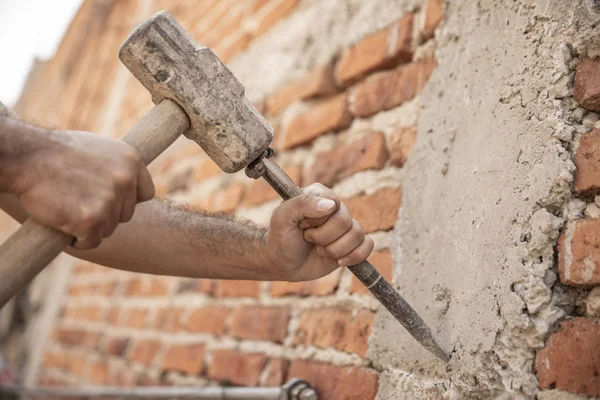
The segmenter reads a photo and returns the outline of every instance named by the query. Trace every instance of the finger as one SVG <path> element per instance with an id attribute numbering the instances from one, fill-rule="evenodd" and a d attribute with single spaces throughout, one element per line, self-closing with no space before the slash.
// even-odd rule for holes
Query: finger
<path id="1" fill-rule="evenodd" d="M 351 252 L 338 260 L 338 264 L 342 267 L 356 265 L 366 260 L 373 250 L 374 244 L 373 240 L 369 237 L 365 235 L 364 241 L 356 248 Z"/>
<path id="2" fill-rule="evenodd" d="M 336 241 L 350 230 L 353 225 L 353 219 L 348 208 L 345 204 L 341 203 L 339 209 L 321 226 L 317 228 L 312 228 L 304 230 L 304 239 L 321 246 L 327 246 Z"/>
<path id="3" fill-rule="evenodd" d="M 134 183 L 127 189 L 122 201 L 122 207 L 119 222 L 124 223 L 130 221 L 133 216 L 135 209 L 136 204 L 138 200 L 138 189 Z"/>
<path id="4" fill-rule="evenodd" d="M 107 213 L 109 217 L 105 221 L 102 231 L 103 233 L 103 237 L 108 237 L 113 234 L 114 231 L 118 225 L 120 218 L 122 210 L 122 201 L 119 199 L 108 206 L 109 208 Z"/>
<path id="5" fill-rule="evenodd" d="M 309 194 L 316 196 L 330 199 L 335 201 L 338 208 L 341 202 L 341 201 L 338 195 L 332 190 L 319 183 L 314 183 L 302 189 L 303 192 Z M 330 216 L 328 216 L 321 218 L 310 218 L 300 222 L 298 226 L 302 229 L 313 228 L 318 227 L 324 224 Z"/>
<path id="6" fill-rule="evenodd" d="M 73 244 L 72 247 L 78 250 L 84 250 L 91 249 L 95 248 L 99 246 L 102 240 L 103 236 L 102 229 L 98 229 L 92 232 L 85 236 L 78 237 Z"/>
<path id="7" fill-rule="evenodd" d="M 322 218 L 333 214 L 337 208 L 336 203 L 332 200 L 318 197 L 308 194 L 302 194 L 284 202 L 275 211 L 274 215 L 283 222 L 294 227 L 298 226 L 299 222 L 309 218 Z"/>
<path id="8" fill-rule="evenodd" d="M 340 259 L 349 254 L 364 241 L 364 233 L 362 228 L 358 222 L 354 220 L 351 229 L 338 239 L 329 245 L 325 247 L 326 254 L 330 257 L 337 260 Z"/>
<path id="9" fill-rule="evenodd" d="M 155 196 L 155 188 L 151 177 L 149 172 L 145 166 L 142 166 L 139 171 L 137 181 L 137 202 L 142 202 L 150 200 Z"/>

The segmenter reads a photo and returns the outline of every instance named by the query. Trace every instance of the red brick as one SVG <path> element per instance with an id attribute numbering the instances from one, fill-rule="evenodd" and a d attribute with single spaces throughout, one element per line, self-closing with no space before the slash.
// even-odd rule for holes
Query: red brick
<path id="1" fill-rule="evenodd" d="M 308 296 L 326 296 L 334 293 L 338 286 L 342 272 L 342 269 L 337 269 L 326 276 L 312 281 L 294 282 L 272 282 L 271 285 L 270 292 L 271 296 L 277 297 L 289 295 L 294 295 L 303 297 Z"/>
<path id="2" fill-rule="evenodd" d="M 568 225 L 567 229 L 572 231 L 572 239 L 570 243 L 566 243 L 566 236 L 564 230 L 558 242 L 559 256 L 559 273 L 561 282 L 565 284 L 577 286 L 588 286 L 600 283 L 600 271 L 598 267 L 600 263 L 600 219 L 592 219 L 588 220 L 579 220 Z M 566 245 L 570 245 L 570 257 Z"/>
<path id="3" fill-rule="evenodd" d="M 423 10 L 424 13 L 423 18 L 423 24 L 421 27 L 421 37 L 426 40 L 432 38 L 434 35 L 435 30 L 443 18 L 444 12 L 443 0 L 428 0 Z"/>
<path id="4" fill-rule="evenodd" d="M 591 133 L 581 135 L 579 147 L 575 155 L 574 160 L 577 169 L 575 174 L 574 189 L 578 194 L 595 195 L 600 193 L 600 129 L 594 129 Z"/>
<path id="5" fill-rule="evenodd" d="M 317 137 L 330 131 L 336 131 L 349 127 L 352 121 L 352 117 L 348 109 L 347 95 L 344 93 L 320 101 L 315 103 L 306 111 L 297 115 L 285 124 L 284 123 L 281 145 L 284 149 L 287 149 L 308 143 Z"/>
<path id="6" fill-rule="evenodd" d="M 158 310 L 154 319 L 153 324 L 154 329 L 161 330 L 167 332 L 176 332 L 180 330 L 181 325 L 180 321 L 181 317 L 184 312 L 184 309 L 180 307 L 169 307 Z"/>
<path id="7" fill-rule="evenodd" d="M 213 177 L 219 175 L 222 171 L 219 166 L 210 159 L 207 159 L 202 162 L 195 168 L 193 176 L 193 180 L 196 182 L 201 182 Z"/>
<path id="8" fill-rule="evenodd" d="M 88 363 L 88 357 L 79 354 L 65 353 L 65 363 L 64 370 L 69 373 L 77 377 L 82 377 L 83 373 L 85 370 Z"/>
<path id="9" fill-rule="evenodd" d="M 130 280 L 127 284 L 125 291 L 125 296 L 131 296 L 158 297 L 170 295 L 170 289 L 169 280 L 164 277 L 153 277 L 145 280 L 139 276 Z"/>
<path id="10" fill-rule="evenodd" d="M 342 179 L 360 171 L 371 169 L 379 169 L 383 168 L 388 158 L 388 154 L 385 137 L 382 132 L 372 132 L 364 137 L 349 144 L 336 147 L 329 151 L 318 153 L 316 156 L 316 160 L 307 176 L 307 181 L 312 182 L 319 182 L 329 187 L 336 183 Z"/>
<path id="11" fill-rule="evenodd" d="M 99 296 L 109 296 L 113 294 L 115 289 L 117 285 L 117 282 L 103 282 L 105 283 L 98 282 L 100 283 L 85 284 L 73 285 L 69 287 L 69 296 L 90 296 L 94 295 Z"/>
<path id="12" fill-rule="evenodd" d="M 270 0 L 251 0 L 249 5 L 248 6 L 248 15 L 253 15 L 259 11 L 264 6 L 270 2 Z"/>
<path id="13" fill-rule="evenodd" d="M 189 21 L 190 25 L 189 29 L 195 40 L 202 43 L 204 38 L 216 27 L 233 7 L 233 0 L 221 0 L 219 1 L 215 1 L 213 5 L 206 8 L 202 7 L 198 10 L 191 10 L 187 7 L 182 7 L 182 16 L 186 19 L 183 21 Z M 175 2 L 169 2 L 171 4 Z M 194 11 L 193 13 L 189 11 Z"/>
<path id="14" fill-rule="evenodd" d="M 302 312 L 299 323 L 294 342 L 296 344 L 313 345 L 320 348 L 325 348 L 332 347 L 338 350 L 350 353 L 356 353 L 362 356 L 366 354 L 368 342 L 374 317 L 373 312 L 366 310 L 360 310 L 356 311 L 331 308 L 310 310 Z"/>
<path id="15" fill-rule="evenodd" d="M 244 193 L 245 186 L 240 183 L 234 183 L 201 200 L 195 202 L 195 205 L 209 212 L 217 212 L 232 213 L 241 203 Z"/>
<path id="16" fill-rule="evenodd" d="M 112 307 L 107 314 L 106 318 L 106 322 L 109 324 L 113 325 L 117 325 L 120 323 L 121 315 L 125 315 L 124 314 L 119 307 Z"/>
<path id="17" fill-rule="evenodd" d="M 252 37 L 249 33 L 240 30 L 233 33 L 221 41 L 215 48 L 215 52 L 223 62 L 227 63 L 230 60 L 237 54 L 242 51 L 246 49 L 249 45 Z"/>
<path id="18" fill-rule="evenodd" d="M 334 95 L 337 91 L 334 80 L 332 64 L 313 68 L 305 76 L 288 83 L 268 98 L 267 103 L 267 109 L 270 115 L 277 115 L 292 102 L 316 96 Z"/>
<path id="19" fill-rule="evenodd" d="M 298 3 L 298 0 L 272 0 L 267 5 L 262 7 L 259 12 L 255 15 L 254 26 L 250 33 L 255 37 L 260 36 L 292 11 Z"/>
<path id="20" fill-rule="evenodd" d="M 99 361 L 95 362 L 92 362 L 89 368 L 88 377 L 89 375 L 89 381 L 97 385 L 103 385 L 107 383 L 108 373 L 108 365 L 106 361 Z"/>
<path id="21" fill-rule="evenodd" d="M 270 185 L 263 179 L 255 179 L 248 187 L 245 193 L 243 204 L 248 207 L 253 206 L 272 200 L 278 199 L 280 197 Z M 298 186 L 302 185 L 301 177 L 302 167 L 298 165 L 288 165 L 282 168 Z"/>
<path id="22" fill-rule="evenodd" d="M 65 386 L 69 383 L 64 379 L 60 379 L 51 377 L 43 376 L 37 381 L 40 385 L 57 387 L 58 386 Z"/>
<path id="23" fill-rule="evenodd" d="M 361 83 L 357 85 L 353 91 L 353 98 L 351 110 L 354 116 L 363 117 L 368 117 L 381 111 L 390 109 L 412 99 L 421 92 L 431 75 L 436 65 L 435 61 L 428 59 L 423 59 L 407 65 L 400 66 L 394 70 L 383 72 L 373 76 Z"/>
<path id="24" fill-rule="evenodd" d="M 179 283 L 177 290 L 177 293 L 196 292 L 211 295 L 214 293 L 216 281 L 208 279 L 182 279 Z"/>
<path id="25" fill-rule="evenodd" d="M 148 309 L 134 308 L 129 309 L 124 320 L 121 321 L 122 325 L 129 327 L 140 329 L 145 327 L 149 312 Z"/>
<path id="26" fill-rule="evenodd" d="M 368 74 L 376 70 L 390 67 L 399 62 L 408 62 L 412 57 L 412 36 L 413 14 L 407 14 L 395 24 L 365 37 L 359 42 L 344 52 L 341 57 L 336 68 L 336 79 L 341 83 L 346 85 L 356 81 Z"/>
<path id="27" fill-rule="evenodd" d="M 378 374 L 360 368 L 346 367 L 342 367 L 329 364 L 302 360 L 294 360 L 291 364 L 288 373 L 288 379 L 294 377 L 304 379 L 309 382 L 316 388 L 320 398 L 331 400 L 374 400 L 378 387 Z"/>
<path id="28" fill-rule="evenodd" d="M 263 369 L 266 363 L 266 355 L 255 353 L 244 353 L 233 350 L 218 350 L 213 353 L 212 362 L 208 370 L 208 376 L 212 379 L 230 382 L 235 385 L 254 386 L 258 384 L 258 380 Z"/>
<path id="29" fill-rule="evenodd" d="M 42 365 L 43 365 L 45 369 L 48 368 L 65 369 L 66 361 L 65 352 L 63 351 L 58 352 L 54 351 L 47 351 L 43 355 L 42 361 Z"/>
<path id="30" fill-rule="evenodd" d="M 287 334 L 287 328 L 290 317 L 290 310 L 286 307 L 238 306 L 235 311 L 230 331 L 232 335 L 244 339 L 264 340 L 282 343 Z"/>
<path id="31" fill-rule="evenodd" d="M 107 354 L 117 356 L 122 356 L 125 354 L 130 341 L 128 338 L 118 337 L 114 337 L 107 340 L 104 345 L 104 352 Z"/>
<path id="32" fill-rule="evenodd" d="M 143 291 L 143 281 L 141 277 L 138 277 L 131 279 L 127 284 L 125 288 L 125 296 L 138 296 L 142 295 Z"/>
<path id="33" fill-rule="evenodd" d="M 398 167 L 402 167 L 410 155 L 416 141 L 417 133 L 416 127 L 402 127 L 391 133 L 389 140 L 390 160 L 391 164 Z"/>
<path id="34" fill-rule="evenodd" d="M 98 306 L 78 307 L 70 304 L 65 308 L 63 316 L 68 319 L 78 320 L 97 321 L 101 321 L 104 316 L 104 309 Z"/>
<path id="35" fill-rule="evenodd" d="M 109 385 L 121 387 L 129 387 L 136 386 L 137 380 L 137 375 L 135 371 L 130 368 L 126 367 L 118 367 L 114 368 L 111 368 L 111 372 L 108 379 L 107 384 Z"/>
<path id="36" fill-rule="evenodd" d="M 168 278 L 164 277 L 153 277 L 155 278 L 150 278 L 149 282 L 149 286 L 147 288 L 144 293 L 145 296 L 168 296 L 170 293 L 170 286 Z"/>
<path id="37" fill-rule="evenodd" d="M 600 344 L 600 320 L 588 318 L 576 318 L 561 323 L 560 329 L 549 338 L 544 349 L 538 352 L 535 364 L 536 373 L 542 388 L 554 388 L 573 393 L 577 393 L 595 397 L 600 396 Z"/>
<path id="38" fill-rule="evenodd" d="M 170 346 L 164 356 L 162 363 L 162 369 L 167 370 L 173 370 L 195 375 L 200 374 L 204 367 L 204 360 L 205 344 L 185 344 L 183 345 L 174 345 Z"/>
<path id="39" fill-rule="evenodd" d="M 242 3 L 232 7 L 230 9 L 224 17 L 220 19 L 218 24 L 208 31 L 205 37 L 202 41 L 202 46 L 214 47 L 219 41 L 237 31 L 240 27 L 246 6 L 247 5 Z"/>
<path id="40" fill-rule="evenodd" d="M 219 298 L 234 297 L 247 297 L 258 298 L 260 294 L 260 287 L 261 283 L 258 281 L 236 280 L 219 280 L 216 285 L 215 297 Z"/>
<path id="41" fill-rule="evenodd" d="M 285 377 L 287 373 L 287 369 L 289 368 L 289 361 L 281 358 L 271 359 L 268 364 L 265 368 L 265 373 L 264 378 L 261 383 L 261 386 L 271 387 L 282 386 L 285 382 Z"/>
<path id="42" fill-rule="evenodd" d="M 393 264 L 393 260 L 389 250 L 383 250 L 374 252 L 370 255 L 369 260 L 371 263 L 386 280 L 391 281 L 392 277 Z M 353 275 L 351 284 L 349 289 L 350 293 L 368 294 L 369 292 L 367 288 L 355 277 Z"/>
<path id="43" fill-rule="evenodd" d="M 362 226 L 365 233 L 370 233 L 378 231 L 385 231 L 393 228 L 397 219 L 399 210 L 401 203 L 401 188 L 384 188 L 371 195 L 361 195 L 345 200 L 344 201 L 350 210 L 353 216 Z"/>
<path id="44" fill-rule="evenodd" d="M 161 344 L 158 340 L 148 339 L 142 339 L 135 342 L 133 347 L 130 351 L 128 358 L 131 362 L 132 361 L 147 365 L 151 365 L 155 357 L 161 346 Z"/>
<path id="45" fill-rule="evenodd" d="M 100 336 L 98 333 L 88 332 L 84 330 L 80 329 L 60 328 L 56 328 L 54 332 L 54 339 L 58 342 L 66 345 L 75 346 L 86 347 L 84 348 L 94 349 L 98 347 Z"/>
<path id="46" fill-rule="evenodd" d="M 96 271 L 94 264 L 87 262 L 79 262 L 74 268 L 74 273 L 78 274 L 91 273 Z"/>
<path id="47" fill-rule="evenodd" d="M 581 106 L 589 110 L 600 111 L 600 58 L 592 59 L 584 56 L 579 62 L 576 70 L 573 95 L 576 101 L 578 101 Z"/>
<path id="48" fill-rule="evenodd" d="M 163 180 L 154 179 L 155 193 L 155 197 L 159 198 L 163 198 L 169 193 L 167 181 Z"/>
<path id="49" fill-rule="evenodd" d="M 197 333 L 207 333 L 219 335 L 225 333 L 226 323 L 230 310 L 226 307 L 204 306 L 193 309 L 187 320 L 183 325 L 183 328 L 187 331 Z"/>

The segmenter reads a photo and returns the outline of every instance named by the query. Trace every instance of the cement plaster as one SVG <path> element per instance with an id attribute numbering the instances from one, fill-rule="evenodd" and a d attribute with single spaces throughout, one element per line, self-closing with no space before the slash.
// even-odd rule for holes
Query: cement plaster
<path id="1" fill-rule="evenodd" d="M 574 217 L 569 204 L 573 167 L 570 141 L 581 128 L 570 119 L 574 58 L 598 46 L 592 42 L 594 22 L 599 18 L 584 1 L 566 2 L 561 0 L 515 1 L 476 0 L 446 3 L 446 21 L 438 31 L 437 67 L 422 97 L 418 140 L 404 172 L 403 204 L 396 230 L 394 282 L 452 352 L 452 361 L 445 366 L 420 347 L 384 310 L 378 313 L 368 355 L 382 372 L 378 399 L 508 399 L 533 398 L 539 389 L 532 367 L 535 354 L 570 305 L 562 287 L 556 283 L 555 242 L 564 221 Z"/>

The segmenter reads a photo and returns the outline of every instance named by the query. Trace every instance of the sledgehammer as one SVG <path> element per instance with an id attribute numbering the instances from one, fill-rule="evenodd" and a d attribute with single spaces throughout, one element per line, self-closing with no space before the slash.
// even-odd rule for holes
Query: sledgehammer
<path id="1" fill-rule="evenodd" d="M 168 12 L 163 11 L 152 16 L 137 27 L 121 46 L 119 57 L 124 64 L 149 91 L 156 106 L 143 118 L 146 133 L 134 127 L 136 141 L 131 139 L 131 131 L 124 139 L 138 149 L 144 160 L 148 163 L 170 145 L 174 139 L 182 133 L 188 138 L 198 143 L 216 164 L 225 172 L 233 173 L 245 168 L 247 175 L 253 178 L 263 177 L 285 200 L 301 194 L 301 190 L 270 157 L 272 152 L 269 146 L 273 137 L 273 128 L 244 96 L 244 88 L 232 73 L 209 48 L 199 46 Z M 71 238 L 57 240 L 61 234 L 28 221 L 18 232 L 0 247 L 0 261 L 10 253 L 29 248 L 30 255 L 24 258 L 32 260 L 31 274 L 24 280 L 21 276 L 18 286 L 6 280 L 16 279 L 7 272 L 8 266 L 16 270 L 22 268 L 15 262 L 0 267 L 0 299 L 2 305 L 22 286 L 38 272 L 70 242 Z M 431 330 L 415 311 L 376 270 L 369 262 L 366 261 L 348 268 L 407 330 L 418 341 L 429 351 L 444 361 L 449 361 L 449 356 L 438 343 Z M 31 243 L 45 244 L 49 242 L 55 243 L 32 250 Z M 6 299 L 7 287 L 11 287 L 10 296 Z M 148 146 L 154 149 L 151 153 L 147 151 Z"/>

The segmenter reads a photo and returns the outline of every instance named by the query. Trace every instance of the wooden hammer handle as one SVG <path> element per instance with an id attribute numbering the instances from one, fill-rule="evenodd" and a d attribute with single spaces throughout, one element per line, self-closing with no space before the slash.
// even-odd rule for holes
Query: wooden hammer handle
<path id="1" fill-rule="evenodd" d="M 4 306 L 15 294 L 68 246 L 74 241 L 72 237 L 55 229 L 41 225 L 30 218 L 0 246 L 0 307 Z M 122 139 L 136 149 L 146 165 L 148 164 L 167 148 L 183 133 L 189 128 L 189 121 L 187 115 L 177 104 L 170 100 L 164 100 L 143 116 Z"/>

